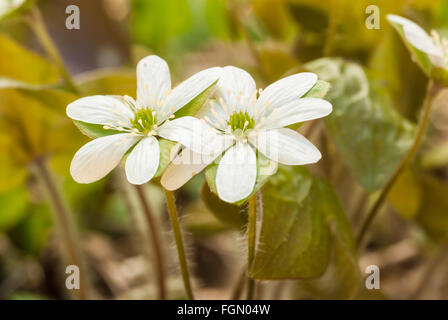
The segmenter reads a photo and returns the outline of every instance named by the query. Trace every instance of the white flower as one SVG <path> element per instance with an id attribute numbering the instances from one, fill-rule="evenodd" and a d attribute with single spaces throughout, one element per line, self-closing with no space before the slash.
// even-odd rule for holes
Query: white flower
<path id="1" fill-rule="evenodd" d="M 444 68 L 448 68 L 448 40 L 441 38 L 439 34 L 434 30 L 429 34 L 418 25 L 412 21 L 400 16 L 388 14 L 387 18 L 391 23 L 401 25 L 403 29 L 404 36 L 411 45 L 417 49 L 427 54 L 432 64 L 438 67 Z"/>
<path id="2" fill-rule="evenodd" d="M 217 85 L 219 99 L 212 103 L 212 107 L 203 118 L 203 136 L 207 136 L 206 145 L 202 145 L 202 150 L 196 146 L 183 143 L 187 148 L 183 150 L 178 159 L 169 166 L 162 177 L 162 185 L 169 190 L 177 189 L 194 175 L 202 170 L 221 154 L 223 154 L 218 166 L 216 178 L 216 186 L 219 197 L 226 202 L 236 202 L 245 198 L 251 194 L 254 188 L 257 175 L 256 149 L 271 160 L 288 165 L 303 165 L 317 162 L 321 157 L 319 150 L 298 132 L 285 127 L 292 124 L 327 116 L 332 110 L 331 104 L 325 100 L 314 98 L 301 98 L 317 83 L 317 76 L 312 73 L 299 73 L 280 80 L 270 85 L 263 91 L 257 91 L 253 78 L 244 70 L 229 66 L 223 69 Z M 201 162 L 191 163 L 188 159 L 192 156 L 198 158 L 198 153 L 202 154 Z"/>
<path id="3" fill-rule="evenodd" d="M 75 155 L 72 161 L 70 171 L 74 180 L 80 183 L 90 183 L 102 178 L 117 166 L 124 155 L 134 146 L 126 160 L 125 167 L 127 179 L 134 184 L 144 184 L 153 178 L 159 166 L 160 152 L 158 137 L 172 140 L 173 132 L 178 132 L 182 127 L 191 122 L 192 117 L 185 117 L 173 120 L 175 112 L 179 110 L 219 79 L 220 68 L 210 68 L 194 75 L 172 90 L 169 69 L 167 63 L 157 56 L 148 56 L 140 61 L 137 66 L 137 97 L 136 101 L 130 97 L 105 96 L 101 95 L 84 97 L 69 104 L 66 113 L 72 119 L 91 124 L 102 125 L 105 130 L 112 130 L 110 135 L 98 138 L 84 145 Z"/>

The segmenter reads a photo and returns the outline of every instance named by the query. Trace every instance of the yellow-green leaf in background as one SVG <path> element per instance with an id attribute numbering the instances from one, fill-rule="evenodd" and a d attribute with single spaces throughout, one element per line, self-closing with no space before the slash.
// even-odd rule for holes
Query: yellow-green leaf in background
<path id="1" fill-rule="evenodd" d="M 448 185 L 433 177 L 423 177 L 421 182 L 423 191 L 422 204 L 416 218 L 417 223 L 423 228 L 430 238 L 437 242 L 441 242 L 445 240 L 448 234 Z"/>
<path id="2" fill-rule="evenodd" d="M 16 42 L 4 34 L 0 32 L 0 77 L 6 77 L 33 84 L 48 84 L 57 82 L 59 78 L 59 75 L 56 67 L 46 60 Z"/>
<path id="3" fill-rule="evenodd" d="M 194 233 L 195 235 L 204 236 L 216 234 L 216 233 L 228 230 L 229 228 L 212 214 L 204 204 L 204 203 L 200 201 L 196 201 L 188 206 L 184 211 L 185 217 L 184 224 L 187 230 Z"/>
<path id="4" fill-rule="evenodd" d="M 132 97 L 136 97 L 136 76 L 134 70 L 122 69 L 105 69 L 103 70 L 96 70 L 83 73 L 75 77 L 76 84 L 83 96 L 96 95 L 117 95 L 121 96 L 128 95 Z"/>
<path id="5" fill-rule="evenodd" d="M 413 169 L 409 168 L 403 171 L 398 178 L 391 189 L 388 195 L 388 200 L 392 205 L 396 211 L 406 219 L 413 219 L 418 212 L 420 208 L 422 199 L 422 192 L 420 182 Z"/>

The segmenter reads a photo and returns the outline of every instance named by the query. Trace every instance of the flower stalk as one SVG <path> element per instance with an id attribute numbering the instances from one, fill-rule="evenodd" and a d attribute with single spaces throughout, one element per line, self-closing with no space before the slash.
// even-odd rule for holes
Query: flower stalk
<path id="1" fill-rule="evenodd" d="M 36 6 L 31 9 L 27 20 L 28 24 L 33 31 L 50 58 L 56 65 L 61 75 L 65 82 L 67 88 L 74 93 L 78 93 L 78 90 L 65 64 L 57 47 L 48 32 L 48 30 L 43 20 L 42 15 L 40 11 L 37 6 Z"/>
<path id="2" fill-rule="evenodd" d="M 48 169 L 44 159 L 39 158 L 34 161 L 34 167 L 42 185 L 46 191 L 47 195 L 52 206 L 56 224 L 59 229 L 58 235 L 62 238 L 65 249 L 66 256 L 69 264 L 79 267 L 80 273 L 80 285 L 79 290 L 76 290 L 79 300 L 84 300 L 89 299 L 90 295 L 87 280 L 87 272 L 79 244 L 79 240 L 77 236 L 72 218 L 68 209 L 65 204 L 62 196 L 56 184 L 52 175 Z"/>
<path id="3" fill-rule="evenodd" d="M 382 190 L 379 196 L 369 211 L 366 219 L 361 228 L 356 240 L 357 247 L 360 248 L 366 234 L 378 212 L 387 197 L 387 195 L 402 172 L 410 163 L 414 157 L 420 146 L 428 124 L 432 105 L 437 95 L 441 89 L 440 85 L 432 81 L 430 81 L 428 85 L 423 111 L 423 113 L 418 124 L 416 136 L 412 145 L 408 152 Z"/>
<path id="4" fill-rule="evenodd" d="M 250 197 L 249 201 L 248 228 L 248 259 L 247 282 L 247 293 L 246 297 L 248 301 L 254 298 L 255 285 L 255 280 L 250 277 L 250 272 L 253 262 L 255 255 L 256 233 L 256 221 L 257 217 L 256 212 L 256 193 Z"/>
<path id="5" fill-rule="evenodd" d="M 194 300 L 194 297 L 191 285 L 190 278 L 186 256 L 183 240 L 176 207 L 175 200 L 174 196 L 172 192 L 164 189 L 166 198 L 169 216 L 172 227 L 173 232 L 178 254 L 179 263 L 180 267 L 185 290 L 188 300 Z"/>
<path id="6" fill-rule="evenodd" d="M 135 185 L 136 192 L 145 216 L 147 222 L 150 235 L 152 248 L 153 248 L 154 256 L 153 262 L 157 277 L 158 293 L 158 297 L 161 301 L 166 299 L 166 276 L 164 266 L 164 257 L 161 242 L 161 237 L 159 232 L 157 226 L 154 216 L 144 192 L 144 187 L 140 185 Z"/>

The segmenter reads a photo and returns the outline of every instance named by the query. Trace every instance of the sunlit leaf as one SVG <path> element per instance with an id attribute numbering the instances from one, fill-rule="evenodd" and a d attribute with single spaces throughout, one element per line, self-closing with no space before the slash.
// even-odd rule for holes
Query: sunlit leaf
<path id="1" fill-rule="evenodd" d="M 372 192 L 380 188 L 389 178 L 411 145 L 415 129 L 413 125 L 402 117 L 392 108 L 390 100 L 384 93 L 378 91 L 372 92 L 365 74 L 361 67 L 356 64 L 337 59 L 323 58 L 307 64 L 309 70 L 315 72 L 323 79 L 331 83 L 331 88 L 326 98 L 333 104 L 333 112 L 325 118 L 326 123 L 336 147 L 358 180 L 367 191 Z"/>
<path id="2" fill-rule="evenodd" d="M 91 71 L 78 75 L 75 79 L 76 84 L 83 96 L 94 95 L 117 95 L 121 96 L 128 95 L 135 98 L 136 92 L 136 76 L 134 70 L 120 69 L 105 69 L 103 70 L 99 70 Z"/>

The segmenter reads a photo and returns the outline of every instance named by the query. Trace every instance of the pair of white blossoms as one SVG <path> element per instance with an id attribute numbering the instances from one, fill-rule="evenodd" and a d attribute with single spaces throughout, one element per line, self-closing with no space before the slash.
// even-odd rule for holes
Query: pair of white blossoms
<path id="1" fill-rule="evenodd" d="M 125 170 L 128 181 L 133 184 L 144 184 L 154 177 L 159 167 L 160 153 L 159 139 L 163 138 L 180 143 L 184 148 L 163 173 L 161 183 L 167 190 L 176 190 L 215 160 L 220 158 L 216 176 L 216 187 L 218 195 L 223 201 L 236 202 L 244 199 L 253 192 L 257 175 L 256 149 L 272 161 L 289 165 L 303 165 L 317 162 L 321 157 L 319 150 L 298 132 L 285 127 L 293 124 L 326 116 L 332 111 L 332 105 L 323 99 L 313 98 L 301 98 L 317 83 L 317 76 L 312 73 L 300 73 L 282 79 L 270 85 L 263 91 L 256 89 L 255 81 L 246 71 L 232 66 L 206 69 L 192 76 L 172 90 L 168 64 L 158 56 L 148 56 L 137 64 L 137 98 L 98 95 L 81 98 L 68 105 L 67 114 L 71 119 L 91 124 L 101 125 L 113 134 L 97 138 L 83 146 L 74 156 L 70 170 L 74 180 L 80 183 L 90 183 L 102 178 L 117 166 L 126 153 Z M 175 117 L 176 112 L 216 83 L 216 92 L 200 118 L 191 116 Z"/>

